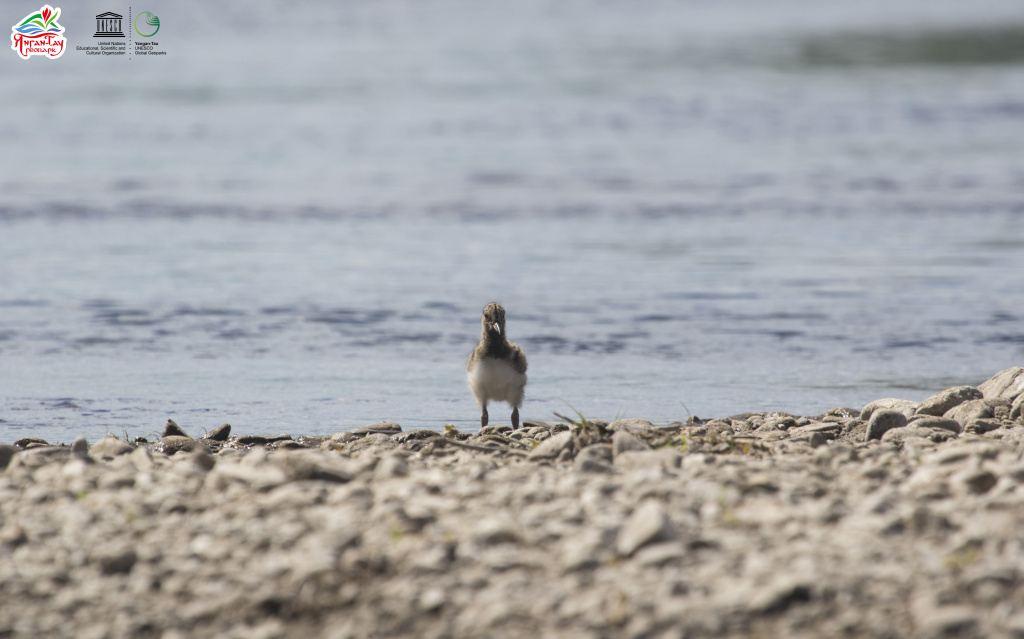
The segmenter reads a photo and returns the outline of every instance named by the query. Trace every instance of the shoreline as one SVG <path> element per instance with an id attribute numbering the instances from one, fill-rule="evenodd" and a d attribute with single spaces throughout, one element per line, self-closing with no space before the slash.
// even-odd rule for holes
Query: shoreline
<path id="1" fill-rule="evenodd" d="M 169 421 L 160 441 L 135 444 L 107 437 L 91 444 L 0 446 L 0 636 L 99 637 L 515 637 L 966 636 L 1024 635 L 1024 551 L 1017 532 L 1024 527 L 1024 368 L 1005 370 L 978 387 L 951 388 L 920 402 L 886 399 L 809 418 L 762 412 L 658 427 L 643 419 L 528 422 L 518 431 L 494 425 L 475 433 L 408 431 L 386 421 L 327 437 L 231 436 L 227 426 L 194 440 Z"/>

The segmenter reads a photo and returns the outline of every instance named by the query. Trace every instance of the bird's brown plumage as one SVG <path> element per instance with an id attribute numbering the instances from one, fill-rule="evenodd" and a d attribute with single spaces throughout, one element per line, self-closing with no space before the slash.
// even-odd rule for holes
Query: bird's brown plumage
<path id="1" fill-rule="evenodd" d="M 527 360 L 521 348 L 507 339 L 505 328 L 505 310 L 500 304 L 491 303 L 484 308 L 481 321 L 482 332 L 480 341 L 467 360 L 467 381 L 482 411 L 481 425 L 486 426 L 488 422 L 487 403 L 491 400 L 508 402 L 513 408 L 512 416 L 513 428 L 518 428 L 519 422 L 518 408 L 522 404 L 526 382 Z"/>

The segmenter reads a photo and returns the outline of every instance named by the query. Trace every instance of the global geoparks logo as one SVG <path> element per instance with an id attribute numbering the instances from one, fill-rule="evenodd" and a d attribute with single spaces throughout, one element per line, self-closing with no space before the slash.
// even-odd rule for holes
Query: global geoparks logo
<path id="1" fill-rule="evenodd" d="M 26 60 L 35 55 L 39 55 L 53 59 L 59 58 L 64 52 L 66 47 L 66 39 L 63 35 L 64 28 L 57 23 L 57 19 L 60 14 L 60 8 L 55 9 L 49 5 L 44 5 L 39 12 L 30 14 L 23 19 L 20 23 L 12 27 L 12 49 L 16 51 L 22 59 Z"/>
<path id="2" fill-rule="evenodd" d="M 134 21 L 134 26 L 135 30 L 140 36 L 148 38 L 154 36 L 159 31 L 160 25 L 159 17 L 148 11 L 145 11 L 138 14 Z M 140 25 L 140 20 L 143 23 Z"/>

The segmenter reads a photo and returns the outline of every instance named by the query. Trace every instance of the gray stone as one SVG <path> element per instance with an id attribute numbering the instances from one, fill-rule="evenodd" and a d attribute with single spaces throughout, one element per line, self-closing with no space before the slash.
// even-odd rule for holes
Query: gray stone
<path id="1" fill-rule="evenodd" d="M 129 456 L 130 461 L 137 471 L 142 472 L 147 472 L 152 470 L 154 466 L 151 454 L 148 448 L 144 446 L 138 446 Z"/>
<path id="2" fill-rule="evenodd" d="M 906 426 L 907 422 L 907 417 L 901 412 L 889 409 L 872 410 L 865 436 L 865 441 L 876 439 L 881 439 L 886 432 L 890 430 Z"/>
<path id="3" fill-rule="evenodd" d="M 255 490 L 264 491 L 281 485 L 287 482 L 288 478 L 283 470 L 276 465 L 267 463 L 249 464 L 243 463 L 248 456 L 238 463 L 231 461 L 218 463 L 210 473 L 207 480 L 206 486 L 217 486 L 216 482 L 211 482 L 212 478 L 222 477 L 243 482 Z"/>
<path id="4" fill-rule="evenodd" d="M 564 431 L 546 439 L 529 453 L 528 458 L 532 460 L 541 460 L 557 458 L 563 451 L 572 447 L 573 437 L 571 431 Z"/>
<path id="5" fill-rule="evenodd" d="M 668 541 L 670 542 L 653 543 L 640 548 L 633 556 L 634 561 L 638 564 L 644 566 L 659 567 L 664 565 L 677 563 L 685 557 L 685 550 L 683 544 L 678 541 Z"/>
<path id="6" fill-rule="evenodd" d="M 36 445 L 31 443 L 29 448 L 27 448 L 11 461 L 12 465 L 19 460 L 25 466 L 34 468 L 56 462 L 63 462 L 68 460 L 71 456 L 71 452 L 70 447 L 58 446 L 45 446 L 31 447 Z"/>
<path id="7" fill-rule="evenodd" d="M 23 528 L 16 523 L 12 522 L 0 528 L 0 545 L 5 545 L 9 547 L 16 547 L 28 541 L 27 535 Z"/>
<path id="8" fill-rule="evenodd" d="M 486 517 L 477 523 L 474 536 L 476 542 L 483 545 L 490 545 L 504 543 L 516 543 L 521 541 L 521 536 L 514 523 L 503 517 L 499 516 Z"/>
<path id="9" fill-rule="evenodd" d="M 374 473 L 375 478 L 380 479 L 386 479 L 394 477 L 406 477 L 409 473 L 409 464 L 405 457 L 399 454 L 388 454 L 381 459 L 376 466 Z"/>
<path id="10" fill-rule="evenodd" d="M 388 421 L 384 421 L 359 427 L 351 431 L 354 435 L 359 435 L 375 433 L 381 433 L 391 435 L 402 432 L 402 427 L 397 423 Z"/>
<path id="11" fill-rule="evenodd" d="M 108 457 L 114 457 L 125 454 L 131 453 L 134 449 L 132 445 L 115 437 L 108 436 L 99 440 L 90 447 L 89 451 L 92 456 L 97 458 Z"/>
<path id="12" fill-rule="evenodd" d="M 171 436 L 176 437 L 189 437 L 187 433 L 181 428 L 171 419 L 167 419 L 162 434 L 163 438 Z"/>
<path id="13" fill-rule="evenodd" d="M 631 433 L 640 433 L 650 431 L 655 429 L 654 424 L 648 420 L 636 418 L 626 418 L 617 420 L 611 423 L 608 428 L 615 431 L 623 431 Z"/>
<path id="14" fill-rule="evenodd" d="M 675 539 L 675 532 L 662 504 L 654 500 L 646 500 L 635 509 L 619 532 L 617 539 L 616 546 L 618 553 L 623 556 L 630 556 L 645 545 L 655 542 Z"/>
<path id="15" fill-rule="evenodd" d="M 987 381 L 979 385 L 978 389 L 982 392 L 985 399 L 1005 399 L 1012 402 L 1024 393 L 1024 367 L 1014 367 L 1000 372 Z"/>
<path id="16" fill-rule="evenodd" d="M 353 441 L 348 447 L 348 452 L 353 453 L 370 449 L 376 449 L 382 451 L 397 448 L 399 444 L 389 435 L 385 433 L 370 433 L 359 439 Z"/>
<path id="17" fill-rule="evenodd" d="M 676 449 L 663 447 L 657 449 L 642 451 L 627 451 L 615 456 L 614 461 L 614 468 L 625 471 L 649 469 L 655 468 L 672 469 L 680 468 L 682 463 L 682 456 Z"/>
<path id="18" fill-rule="evenodd" d="M 863 421 L 869 421 L 874 412 L 878 410 L 892 410 L 903 413 L 908 418 L 913 415 L 918 406 L 918 403 L 903 399 L 889 398 L 874 401 L 866 405 L 861 411 L 860 418 Z"/>
<path id="19" fill-rule="evenodd" d="M 977 494 L 981 494 L 987 492 L 998 482 L 998 478 L 991 472 L 986 470 L 977 470 L 969 473 L 963 477 L 963 482 L 970 492 Z"/>
<path id="20" fill-rule="evenodd" d="M 88 458 L 89 452 L 89 446 L 85 436 L 78 436 L 73 443 L 71 447 L 72 456 L 79 459 L 84 459 Z"/>
<path id="21" fill-rule="evenodd" d="M 614 470 L 611 464 L 612 458 L 612 447 L 608 444 L 595 444 L 584 448 L 576 455 L 574 462 L 575 468 L 581 472 L 612 473 Z"/>
<path id="22" fill-rule="evenodd" d="M 348 469 L 342 466 L 333 458 L 327 457 L 318 450 L 303 449 L 305 450 L 292 450 L 276 452 L 270 460 L 284 471 L 287 478 L 293 481 L 300 480 L 312 480 L 342 483 L 350 481 L 353 475 Z"/>
<path id="23" fill-rule="evenodd" d="M 40 438 L 30 437 L 24 437 L 15 441 L 13 445 L 18 448 L 25 450 L 31 445 L 39 445 L 48 446 L 49 444 L 47 441 Z"/>
<path id="24" fill-rule="evenodd" d="M 13 446 L 5 444 L 0 444 L 0 470 L 7 468 L 14 455 L 18 453 L 19 449 Z"/>
<path id="25" fill-rule="evenodd" d="M 922 401 L 916 410 L 916 414 L 936 416 L 943 416 L 951 409 L 967 401 L 983 398 L 983 393 L 975 387 L 967 386 L 958 386 L 940 392 Z"/>
<path id="26" fill-rule="evenodd" d="M 440 432 L 424 429 L 420 429 L 406 432 L 400 432 L 390 436 L 397 442 L 403 444 L 411 441 L 433 439 L 441 436 Z"/>
<path id="27" fill-rule="evenodd" d="M 96 558 L 102 573 L 108 575 L 129 573 L 137 561 L 137 554 L 133 549 L 117 548 L 104 553 L 100 553 Z"/>
<path id="28" fill-rule="evenodd" d="M 1024 393 L 1016 398 L 1012 404 L 1011 409 L 1008 415 L 1008 419 L 1013 420 L 1019 420 L 1024 418 Z"/>
<path id="29" fill-rule="evenodd" d="M 953 433 L 958 434 L 963 431 L 963 426 L 955 420 L 944 417 L 926 416 L 921 416 L 909 422 L 908 425 L 926 428 L 935 428 L 947 430 Z"/>
<path id="30" fill-rule="evenodd" d="M 926 439 L 936 443 L 945 441 L 956 437 L 956 435 L 948 430 L 940 428 L 936 428 L 920 427 L 915 424 L 900 428 L 895 428 L 888 431 L 882 436 L 881 441 L 885 443 L 901 444 L 905 440 L 911 438 L 917 438 Z"/>
<path id="31" fill-rule="evenodd" d="M 574 465 L 577 471 L 585 473 L 600 473 L 609 474 L 614 472 L 614 468 L 610 463 L 592 459 L 581 459 L 577 457 L 574 461 Z"/>
<path id="32" fill-rule="evenodd" d="M 978 624 L 977 612 L 971 606 L 943 606 L 929 609 L 918 614 L 919 630 L 917 636 L 928 638 L 937 637 L 964 637 L 973 636 Z"/>
<path id="33" fill-rule="evenodd" d="M 993 416 L 992 407 L 985 400 L 977 399 L 964 402 L 944 413 L 944 417 L 954 420 L 964 426 L 977 419 L 985 419 Z"/>
<path id="34" fill-rule="evenodd" d="M 998 420 L 1010 420 L 1009 415 L 1012 409 L 1012 402 L 1006 399 L 997 398 L 999 399 L 986 399 L 985 403 L 992 409 L 993 417 Z"/>
<path id="35" fill-rule="evenodd" d="M 215 428 L 208 432 L 205 438 L 209 440 L 218 441 L 227 441 L 230 435 L 231 425 L 226 423 Z"/>
<path id="36" fill-rule="evenodd" d="M 201 447 L 196 447 L 192 453 L 192 461 L 196 469 L 200 470 L 202 472 L 206 472 L 212 469 L 215 465 L 216 461 L 207 448 L 200 446 Z"/>
<path id="37" fill-rule="evenodd" d="M 247 446 L 263 446 L 277 442 L 291 440 L 292 438 L 289 434 L 285 433 L 274 435 L 239 435 L 229 438 L 235 443 Z"/>
<path id="38" fill-rule="evenodd" d="M 634 451 L 651 451 L 650 445 L 645 441 L 625 430 L 616 430 L 612 437 L 612 448 L 613 456 L 617 456 L 623 452 Z"/>
<path id="39" fill-rule="evenodd" d="M 811 600 L 813 593 L 813 581 L 806 579 L 783 575 L 768 584 L 758 589 L 750 599 L 748 607 L 751 611 L 763 614 L 772 613 L 780 613 L 795 604 L 807 602 Z"/>
<path id="40" fill-rule="evenodd" d="M 191 452 L 200 447 L 206 447 L 198 440 L 193 439 L 189 437 L 173 436 L 164 437 L 153 445 L 153 450 L 170 456 L 180 452 Z"/>
<path id="41" fill-rule="evenodd" d="M 1002 427 L 1002 423 L 998 421 L 994 420 L 976 419 L 969 423 L 964 429 L 965 432 L 976 434 L 984 434 L 998 429 Z"/>
<path id="42" fill-rule="evenodd" d="M 836 439 L 841 433 L 843 429 L 842 425 L 838 423 L 826 422 L 818 422 L 809 424 L 804 426 L 792 427 L 786 431 L 791 439 L 796 440 L 800 440 L 805 439 L 814 449 L 827 443 L 827 441 Z"/>
<path id="43" fill-rule="evenodd" d="M 588 446 L 580 450 L 576 456 L 576 460 L 587 459 L 608 463 L 612 462 L 612 445 L 600 443 Z"/>

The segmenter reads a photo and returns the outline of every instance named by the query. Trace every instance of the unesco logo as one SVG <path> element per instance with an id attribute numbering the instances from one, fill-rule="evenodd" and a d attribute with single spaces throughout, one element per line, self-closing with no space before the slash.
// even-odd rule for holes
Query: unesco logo
<path id="1" fill-rule="evenodd" d="M 111 12 L 106 12 L 95 16 L 97 25 L 96 32 L 93 37 L 96 38 L 124 38 L 125 36 L 122 30 L 122 15 Z"/>

